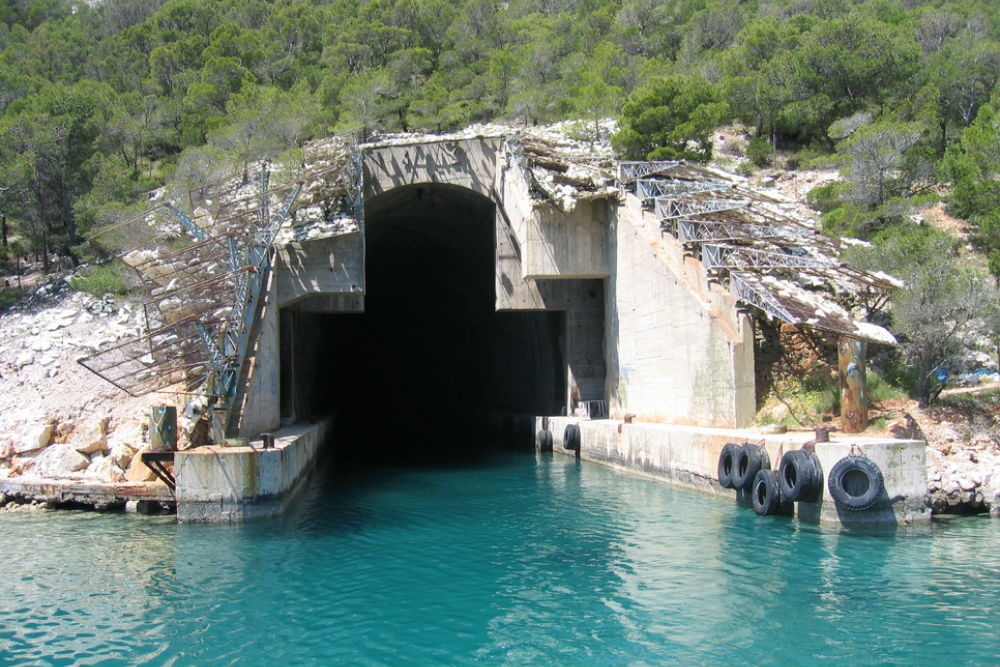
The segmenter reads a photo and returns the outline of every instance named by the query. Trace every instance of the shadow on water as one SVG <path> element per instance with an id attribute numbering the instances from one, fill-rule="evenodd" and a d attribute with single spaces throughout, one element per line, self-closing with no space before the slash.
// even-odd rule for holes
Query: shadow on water
<path id="1" fill-rule="evenodd" d="M 434 478 L 438 474 L 489 469 L 501 457 L 515 453 L 530 456 L 527 449 L 512 446 L 510 441 L 475 422 L 457 423 L 453 419 L 447 427 L 435 420 L 421 422 L 415 426 L 412 419 L 386 418 L 377 422 L 340 420 L 306 481 L 282 516 L 276 519 L 292 530 L 321 529 L 325 532 L 348 533 L 359 531 L 374 524 L 392 520 L 394 513 L 383 506 L 375 510 L 369 500 L 384 493 L 405 494 L 405 489 Z"/>

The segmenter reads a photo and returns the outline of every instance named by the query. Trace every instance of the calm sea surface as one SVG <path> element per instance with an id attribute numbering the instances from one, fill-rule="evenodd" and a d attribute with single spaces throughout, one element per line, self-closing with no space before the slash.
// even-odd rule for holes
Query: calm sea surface
<path id="1" fill-rule="evenodd" d="M 1000 521 L 971 518 L 895 532 L 846 532 L 757 515 L 728 501 L 679 490 L 562 456 L 505 455 L 463 466 L 317 473 L 287 516 L 237 525 L 177 525 L 173 518 L 66 512 L 0 513 L 0 665 L 805 665 L 1000 665 Z"/>

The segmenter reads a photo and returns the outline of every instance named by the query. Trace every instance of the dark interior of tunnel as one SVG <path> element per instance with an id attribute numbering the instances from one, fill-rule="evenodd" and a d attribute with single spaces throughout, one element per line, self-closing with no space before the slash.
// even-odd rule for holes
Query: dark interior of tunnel
<path id="1" fill-rule="evenodd" d="M 409 186 L 380 195 L 366 203 L 366 282 L 365 313 L 304 316 L 296 329 L 311 329 L 294 351 L 301 376 L 310 376 L 307 409 L 314 415 L 336 413 L 339 456 L 399 462 L 476 453 L 489 443 L 530 446 L 534 433 L 525 419 L 512 431 L 509 418 L 502 439 L 486 427 L 498 421 L 484 416 L 499 413 L 534 415 L 554 414 L 560 410 L 564 393 L 561 341 L 564 314 L 557 312 L 495 312 L 494 209 L 492 202 L 471 191 L 452 186 Z"/>

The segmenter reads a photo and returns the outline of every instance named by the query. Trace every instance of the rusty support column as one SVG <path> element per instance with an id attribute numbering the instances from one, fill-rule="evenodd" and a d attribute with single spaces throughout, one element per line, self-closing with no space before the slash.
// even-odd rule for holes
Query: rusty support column
<path id="1" fill-rule="evenodd" d="M 860 433 L 866 429 L 868 418 L 868 402 L 866 380 L 866 343 L 858 339 L 842 336 L 838 342 L 839 381 L 840 387 L 840 408 L 842 424 L 841 430 L 846 433 Z"/>
<path id="2" fill-rule="evenodd" d="M 177 411 L 175 406 L 161 406 L 150 407 L 150 426 L 149 437 L 152 450 L 177 450 Z"/>

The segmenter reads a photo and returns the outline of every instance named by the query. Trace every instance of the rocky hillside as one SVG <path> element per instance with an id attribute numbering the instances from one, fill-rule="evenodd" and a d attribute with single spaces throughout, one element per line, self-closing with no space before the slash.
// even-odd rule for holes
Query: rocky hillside
<path id="1" fill-rule="evenodd" d="M 71 290 L 64 281 L 39 288 L 32 296 L 0 315 L 0 477 L 87 480 L 98 482 L 147 481 L 151 476 L 134 454 L 146 445 L 144 418 L 149 405 L 164 401 L 164 396 L 132 398 L 78 364 L 76 360 L 139 331 L 143 316 L 139 301 L 112 297 L 96 298 Z"/>

